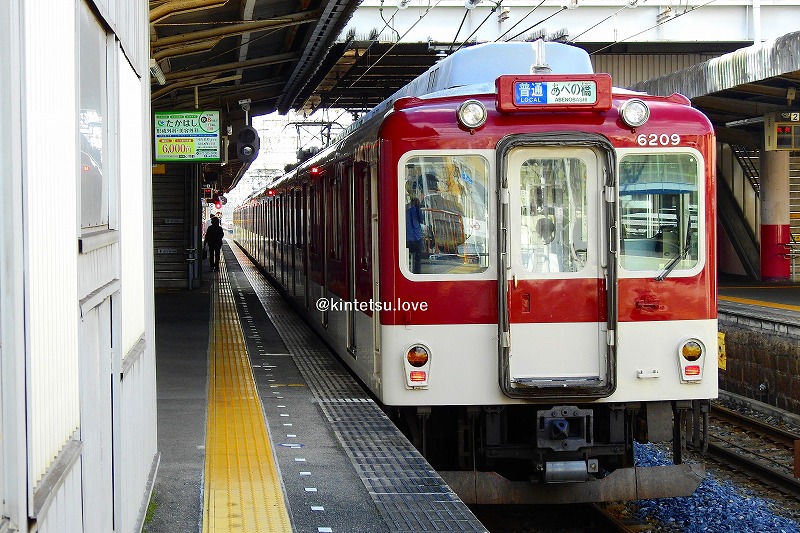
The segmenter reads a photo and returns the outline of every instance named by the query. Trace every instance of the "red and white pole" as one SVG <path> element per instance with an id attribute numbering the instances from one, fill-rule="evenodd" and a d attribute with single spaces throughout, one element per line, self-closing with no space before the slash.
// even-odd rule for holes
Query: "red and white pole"
<path id="1" fill-rule="evenodd" d="M 761 205 L 761 226 L 760 230 L 761 248 L 761 279 L 765 281 L 789 281 L 791 276 L 790 269 L 790 260 L 786 255 L 789 250 L 785 245 L 791 241 L 790 228 L 790 209 L 789 198 L 790 194 L 789 175 L 790 160 L 788 151 L 763 151 L 761 159 L 760 187 Z"/>

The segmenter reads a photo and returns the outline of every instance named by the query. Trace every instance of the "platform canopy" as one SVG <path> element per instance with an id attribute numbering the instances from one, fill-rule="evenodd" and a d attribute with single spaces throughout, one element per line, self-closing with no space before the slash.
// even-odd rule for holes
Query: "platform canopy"
<path id="1" fill-rule="evenodd" d="M 249 116 L 294 110 L 309 114 L 320 108 L 342 108 L 357 114 L 368 111 L 441 59 L 461 48 L 483 42 L 548 40 L 572 43 L 590 52 L 596 71 L 611 73 L 616 85 L 624 87 L 793 32 L 800 26 L 800 0 L 687 0 L 664 2 L 644 0 L 150 0 L 152 97 L 153 110 L 220 109 L 223 124 L 238 128 L 244 123 L 245 113 L 240 102 L 250 100 Z M 230 151 L 230 163 L 220 170 L 225 191 L 235 184 L 244 169 Z M 753 99 L 753 85 L 760 86 L 760 80 L 743 80 L 742 100 Z M 766 82 L 760 91 L 778 94 Z"/>

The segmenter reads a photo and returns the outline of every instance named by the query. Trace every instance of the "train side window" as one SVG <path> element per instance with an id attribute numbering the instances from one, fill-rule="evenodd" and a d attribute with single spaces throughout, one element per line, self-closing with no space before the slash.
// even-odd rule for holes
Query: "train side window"
<path id="1" fill-rule="evenodd" d="M 429 155 L 413 157 L 406 162 L 401 192 L 404 196 L 404 209 L 400 216 L 400 238 L 405 240 L 405 262 L 411 274 L 440 275 L 465 275 L 482 273 L 489 268 L 489 242 L 488 183 L 489 165 L 485 158 L 475 155 Z"/>
<path id="2" fill-rule="evenodd" d="M 630 271 L 660 271 L 678 257 L 674 270 L 686 270 L 695 267 L 699 260 L 699 164 L 696 156 L 684 153 L 661 153 L 657 154 L 633 154 L 624 156 L 620 162 L 619 182 L 621 266 Z"/>

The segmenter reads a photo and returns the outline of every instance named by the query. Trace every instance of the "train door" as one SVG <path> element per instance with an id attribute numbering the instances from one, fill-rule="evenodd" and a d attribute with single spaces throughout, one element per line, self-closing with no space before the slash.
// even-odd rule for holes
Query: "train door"
<path id="1" fill-rule="evenodd" d="M 614 220 L 615 192 L 611 176 L 613 151 L 595 137 L 576 136 L 573 142 L 555 143 L 533 136 L 522 139 L 510 139 L 500 151 L 501 167 L 499 262 L 501 385 L 506 394 L 513 397 L 605 397 L 613 392 L 615 384 L 614 337 L 616 326 L 616 275 L 613 245 L 616 241 Z"/>
<path id="2" fill-rule="evenodd" d="M 345 270 L 347 277 L 347 300 L 353 304 L 356 300 L 356 274 L 357 270 L 356 257 L 356 204 L 355 199 L 356 191 L 355 168 L 351 165 L 345 168 L 347 198 L 346 219 L 347 237 L 346 241 L 347 247 L 347 261 Z M 355 311 L 354 304 L 346 307 L 346 346 L 348 353 L 355 357 L 356 353 Z"/>

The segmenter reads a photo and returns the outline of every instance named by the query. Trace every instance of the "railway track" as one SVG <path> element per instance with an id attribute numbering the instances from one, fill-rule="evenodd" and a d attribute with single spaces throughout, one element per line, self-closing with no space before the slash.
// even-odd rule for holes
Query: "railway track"
<path id="1" fill-rule="evenodd" d="M 636 518 L 631 506 L 623 502 L 611 502 L 609 503 L 598 503 L 551 505 L 483 505 L 471 506 L 472 510 L 491 533 L 560 533 L 566 531 L 579 531 L 583 533 L 642 533 L 653 530 L 653 523 Z"/>
<path id="2" fill-rule="evenodd" d="M 800 481 L 794 477 L 794 453 L 795 441 L 800 440 L 800 435 L 771 425 L 715 404 L 712 408 L 709 424 L 709 440 L 708 455 L 758 480 L 762 483 L 800 502 Z"/>

